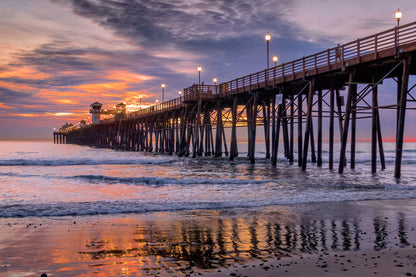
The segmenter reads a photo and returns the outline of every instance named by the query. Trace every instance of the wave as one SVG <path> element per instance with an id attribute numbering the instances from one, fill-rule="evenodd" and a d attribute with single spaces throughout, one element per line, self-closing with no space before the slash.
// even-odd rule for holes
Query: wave
<path id="1" fill-rule="evenodd" d="M 234 185 L 249 184 L 264 184 L 277 181 L 273 180 L 258 180 L 229 178 L 223 178 L 219 179 L 215 178 L 207 179 L 209 178 L 180 178 L 150 177 L 114 177 L 102 175 L 78 175 L 65 178 L 72 179 L 79 179 L 94 183 L 98 183 L 111 184 L 115 183 L 122 184 L 129 184 L 164 185 L 172 184 L 181 185 L 193 185 L 206 184 L 225 185 L 230 184 Z"/>
<path id="2" fill-rule="evenodd" d="M 155 165 L 168 164 L 177 162 L 177 159 L 172 158 L 148 159 L 102 159 L 104 160 L 96 159 L 81 159 L 19 159 L 0 160 L 0 166 L 66 166 L 89 165 L 140 165 L 138 164 L 147 165 Z"/>
<path id="3" fill-rule="evenodd" d="M 361 192 L 349 193 L 347 194 L 343 191 L 333 194 L 326 195 L 321 192 L 313 195 L 309 194 L 299 197 L 293 195 L 289 197 L 263 199 L 249 201 L 236 199 L 232 201 L 180 201 L 141 202 L 137 201 L 106 201 L 84 202 L 74 202 L 27 204 L 0 204 L 0 218 L 48 217 L 77 216 L 109 215 L 124 214 L 138 214 L 158 212 L 175 212 L 193 210 L 214 210 L 229 209 L 252 208 L 272 206 L 282 206 L 302 204 L 308 204 L 330 202 L 361 201 L 368 200 L 412 199 L 416 199 L 416 192 L 414 189 L 411 193 L 401 193 L 397 194 L 389 192 L 388 194 L 384 193 L 377 194 Z"/>

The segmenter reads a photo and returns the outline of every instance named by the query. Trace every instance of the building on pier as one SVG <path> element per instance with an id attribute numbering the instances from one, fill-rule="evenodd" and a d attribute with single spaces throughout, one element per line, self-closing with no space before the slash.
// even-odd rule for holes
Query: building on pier
<path id="1" fill-rule="evenodd" d="M 98 102 L 95 102 L 90 105 L 90 111 L 92 118 L 92 123 L 95 124 L 99 124 L 101 119 L 101 110 L 102 104 Z"/>

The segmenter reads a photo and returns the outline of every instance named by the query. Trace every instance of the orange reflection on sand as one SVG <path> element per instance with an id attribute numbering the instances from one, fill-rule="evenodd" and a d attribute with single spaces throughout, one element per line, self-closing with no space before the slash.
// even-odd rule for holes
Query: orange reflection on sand
<path id="1" fill-rule="evenodd" d="M 0 259 L 11 265 L 8 274 L 23 275 L 26 271 L 37 272 L 47 269 L 49 273 L 65 274 L 69 276 L 111 276 L 130 275 L 137 276 L 160 275 L 166 276 L 191 274 L 192 267 L 207 269 L 231 266 L 236 263 L 245 261 L 252 258 L 262 260 L 270 258 L 274 259 L 300 253 L 321 253 L 328 250 L 337 251 L 358 250 L 374 246 L 375 250 L 382 250 L 395 244 L 405 246 L 415 241 L 415 236 L 409 229 L 405 214 L 399 214 L 398 218 L 381 216 L 366 215 L 362 218 L 350 217 L 330 217 L 319 220 L 312 215 L 294 213 L 284 207 L 253 214 L 253 212 L 224 215 L 219 211 L 193 211 L 178 213 L 154 213 L 147 215 L 131 215 L 91 216 L 48 219 L 41 219 L 41 223 L 26 225 L 29 219 L 23 219 L 21 224 L 0 224 L 1 234 L 0 238 L 5 242 L 12 241 L 6 253 L 0 251 Z M 347 204 L 342 210 L 352 210 L 355 204 Z"/>

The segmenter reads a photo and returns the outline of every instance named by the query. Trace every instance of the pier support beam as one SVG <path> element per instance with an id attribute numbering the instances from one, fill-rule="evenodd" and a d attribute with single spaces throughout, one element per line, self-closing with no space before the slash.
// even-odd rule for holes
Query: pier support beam
<path id="1" fill-rule="evenodd" d="M 219 100 L 217 103 L 217 117 L 216 136 L 215 157 L 221 157 L 222 155 L 222 134 L 223 130 L 222 117 L 222 106 Z"/>
<path id="2" fill-rule="evenodd" d="M 312 79 L 309 83 L 309 90 L 307 104 L 308 104 L 307 109 L 306 121 L 305 128 L 305 136 L 303 152 L 302 165 L 302 170 L 306 170 L 307 160 L 308 149 L 309 139 L 310 134 L 313 127 L 312 124 L 312 110 L 313 104 L 314 84 L 314 79 Z"/>
<path id="3" fill-rule="evenodd" d="M 237 125 L 237 115 L 238 117 L 237 111 L 238 113 L 237 97 L 234 97 L 234 100 L 232 110 L 232 123 L 231 138 L 230 155 L 230 159 L 231 161 L 236 157 L 238 156 L 237 141 L 237 129 L 236 131 Z"/>
<path id="4" fill-rule="evenodd" d="M 279 142 L 280 132 L 280 128 L 282 116 L 282 109 L 283 105 L 279 103 L 277 107 L 277 112 L 276 127 L 274 144 L 272 156 L 272 165 L 275 166 L 277 165 L 277 161 Z"/>
<path id="5" fill-rule="evenodd" d="M 290 136 L 289 141 L 289 162 L 292 164 L 294 161 L 294 96 L 292 93 L 290 96 L 290 126 L 289 131 L 290 129 L 289 136 Z"/>
<path id="6" fill-rule="evenodd" d="M 318 149 L 317 148 L 318 153 L 317 162 L 317 166 L 320 167 L 322 166 L 322 89 L 319 89 L 318 92 L 318 147 L 317 145 Z"/>
<path id="7" fill-rule="evenodd" d="M 394 178 L 400 178 L 401 172 L 401 167 L 403 147 L 404 132 L 405 120 L 406 111 L 407 95 L 409 76 L 410 57 L 403 60 L 403 77 L 401 86 L 400 103 L 398 107 L 399 111 L 398 126 L 396 138 L 396 150 L 395 167 Z"/>
<path id="8" fill-rule="evenodd" d="M 302 96 L 301 92 L 298 96 L 297 111 L 298 129 L 298 165 L 299 167 L 302 166 Z"/>
<path id="9" fill-rule="evenodd" d="M 354 71 L 350 72 L 349 80 L 349 84 L 346 108 L 345 118 L 343 131 L 341 139 L 341 145 L 340 156 L 338 172 L 343 173 L 344 168 L 345 164 L 347 140 L 348 136 L 349 123 L 351 114 L 352 98 L 354 94 L 356 94 L 357 85 L 352 83 L 354 78 L 355 73 L 355 69 Z"/>
<path id="10" fill-rule="evenodd" d="M 266 159 L 269 159 L 270 157 L 270 102 L 269 100 L 266 104 L 266 101 L 263 101 L 262 104 L 263 117 L 264 131 L 265 142 L 266 154 Z"/>
<path id="11" fill-rule="evenodd" d="M 355 164 L 356 144 L 356 129 L 357 109 L 357 86 L 358 85 L 354 84 L 352 85 L 356 87 L 351 90 L 352 95 L 351 96 L 352 105 L 351 108 L 351 154 L 350 168 L 355 170 Z"/>
<path id="12" fill-rule="evenodd" d="M 257 115 L 257 96 L 256 92 L 253 96 L 252 106 L 251 111 L 252 115 L 251 116 L 251 142 L 249 146 L 249 158 L 251 163 L 254 164 L 255 162 L 255 153 L 256 135 Z"/>
<path id="13" fill-rule="evenodd" d="M 332 170 L 333 168 L 333 164 L 334 144 L 334 123 L 335 103 L 335 98 L 333 85 L 331 85 L 330 94 L 330 108 L 329 127 L 329 161 L 328 159 L 329 169 Z"/>
<path id="14" fill-rule="evenodd" d="M 377 125 L 378 117 L 378 87 L 377 85 L 373 87 L 372 92 L 372 126 L 371 147 L 371 171 L 372 173 L 376 173 L 377 169 L 377 143 L 378 123 Z M 373 81 L 374 83 L 374 79 L 373 77 Z"/>

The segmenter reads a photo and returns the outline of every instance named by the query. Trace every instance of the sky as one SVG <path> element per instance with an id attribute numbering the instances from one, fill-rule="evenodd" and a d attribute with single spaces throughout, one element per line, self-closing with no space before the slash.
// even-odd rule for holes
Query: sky
<path id="1" fill-rule="evenodd" d="M 347 0 L 159 0 L 0 0 L 0 140 L 29 139 L 52 139 L 52 128 L 58 128 L 66 122 L 75 123 L 83 119 L 90 121 L 89 105 L 96 101 L 104 104 L 103 108 L 111 109 L 117 103 L 126 102 L 129 109 L 136 109 L 139 105 L 139 95 L 142 95 L 142 105 L 149 105 L 161 100 L 161 84 L 166 83 L 165 100 L 176 98 L 179 90 L 198 82 L 198 65 L 202 66 L 201 81 L 211 85 L 214 76 L 222 83 L 266 68 L 266 44 L 264 37 L 268 31 L 271 35 L 270 56 L 277 55 L 280 62 L 288 62 L 333 47 L 338 43 L 344 43 L 391 28 L 396 24 L 394 14 L 398 7 L 403 13 L 401 24 L 413 22 L 416 18 L 416 7 L 413 0 Z"/>

